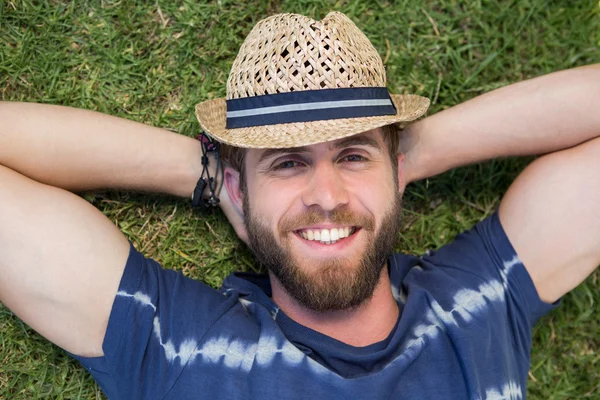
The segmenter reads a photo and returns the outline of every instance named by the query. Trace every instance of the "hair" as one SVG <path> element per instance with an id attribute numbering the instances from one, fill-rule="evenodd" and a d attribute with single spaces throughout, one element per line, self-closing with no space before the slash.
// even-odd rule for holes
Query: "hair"
<path id="1" fill-rule="evenodd" d="M 229 163 L 231 167 L 238 171 L 240 175 L 240 187 L 244 192 L 246 188 L 245 173 L 245 161 L 246 149 L 244 148 L 232 146 L 221 142 L 221 157 L 225 162 Z M 400 129 L 397 124 L 391 124 L 380 127 L 384 141 L 388 146 L 388 150 L 394 172 L 397 174 L 397 157 L 399 145 L 399 133 Z"/>

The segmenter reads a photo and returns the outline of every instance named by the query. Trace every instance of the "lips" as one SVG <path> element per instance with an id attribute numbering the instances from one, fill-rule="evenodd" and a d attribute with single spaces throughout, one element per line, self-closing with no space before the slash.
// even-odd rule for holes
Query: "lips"
<path id="1" fill-rule="evenodd" d="M 316 241 L 323 244 L 334 244 L 339 240 L 350 236 L 356 232 L 357 228 L 353 226 L 342 227 L 325 229 L 304 229 L 296 231 L 297 234 L 304 239 L 310 241 Z"/>

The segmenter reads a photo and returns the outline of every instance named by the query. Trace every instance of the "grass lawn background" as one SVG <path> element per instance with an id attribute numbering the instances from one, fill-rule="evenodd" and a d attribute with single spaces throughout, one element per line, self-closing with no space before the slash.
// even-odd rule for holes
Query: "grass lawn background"
<path id="1" fill-rule="evenodd" d="M 339 10 L 349 15 L 373 42 L 386 62 L 390 91 L 398 93 L 415 93 L 432 98 L 431 114 L 500 86 L 553 71 L 600 61 L 600 23 L 598 1 L 454 1 L 213 1 L 34 1 L 0 0 L 0 99 L 60 104 L 95 110 L 163 127 L 191 136 L 199 132 L 192 108 L 200 101 L 224 96 L 228 71 L 244 37 L 258 20 L 276 12 L 297 12 L 320 19 L 330 10 Z M 138 249 L 170 268 L 179 269 L 216 287 L 234 269 L 254 270 L 252 258 L 220 213 L 201 217 L 192 211 L 187 201 L 161 196 L 109 191 L 83 195 L 116 223 Z M 530 399 L 600 398 L 600 276 L 597 270 L 583 285 L 564 298 L 560 307 L 536 325 L 528 393 Z M 404 225 L 397 251 L 420 254 L 450 241 L 456 234 L 492 213 L 509 184 L 530 160 L 507 159 L 464 168 L 409 186 L 406 195 Z M 104 397 L 90 376 L 62 351 L 44 340 L 0 305 L 0 399 L 96 399 Z M 80 140 L 86 140 L 85 126 Z"/>

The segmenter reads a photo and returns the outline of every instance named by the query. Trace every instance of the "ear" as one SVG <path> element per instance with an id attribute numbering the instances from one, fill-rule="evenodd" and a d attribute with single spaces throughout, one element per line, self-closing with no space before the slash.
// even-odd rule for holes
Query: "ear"
<path id="1" fill-rule="evenodd" d="M 236 170 L 229 166 L 226 166 L 224 170 L 224 184 L 227 191 L 233 207 L 237 213 L 243 216 L 243 194 L 241 190 L 240 183 L 240 173 Z"/>
<path id="2" fill-rule="evenodd" d="M 397 157 L 398 169 L 398 184 L 399 192 L 402 194 L 408 182 L 407 183 L 405 177 L 406 179 L 404 168 L 405 162 L 404 164 L 405 158 L 405 157 L 404 153 L 398 153 Z"/>
<path id="3" fill-rule="evenodd" d="M 222 194 L 220 205 L 239 238 L 247 244 L 248 244 L 248 236 L 244 220 L 243 205 L 243 195 L 240 185 L 240 176 L 238 171 L 227 165 L 224 170 L 224 184 L 227 195 L 227 199 Z"/>

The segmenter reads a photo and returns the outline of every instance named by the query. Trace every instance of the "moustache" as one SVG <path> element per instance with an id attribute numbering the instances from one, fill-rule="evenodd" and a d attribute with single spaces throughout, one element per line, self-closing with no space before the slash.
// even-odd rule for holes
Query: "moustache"
<path id="1" fill-rule="evenodd" d="M 284 234 L 289 232 L 293 232 L 301 227 L 326 223 L 330 223 L 338 225 L 357 226 L 368 231 L 374 231 L 375 227 L 375 223 L 374 218 L 353 212 L 346 207 L 333 209 L 335 210 L 327 212 L 319 208 L 312 208 L 301 214 L 291 217 L 282 219 L 279 225 L 280 232 Z"/>

